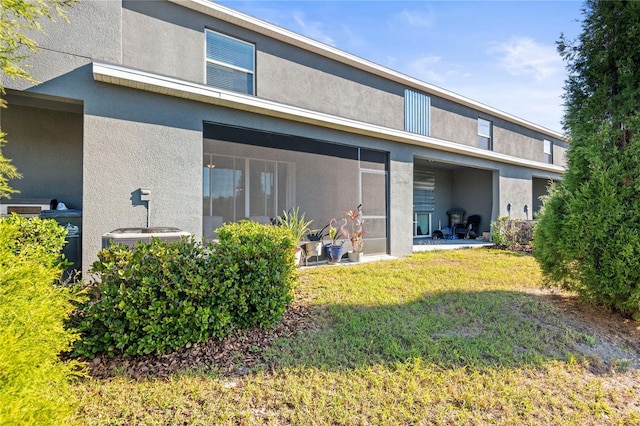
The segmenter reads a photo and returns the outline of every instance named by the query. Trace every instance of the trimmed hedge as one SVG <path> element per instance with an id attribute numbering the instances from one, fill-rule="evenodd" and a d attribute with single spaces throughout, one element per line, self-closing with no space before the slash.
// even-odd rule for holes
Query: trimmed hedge
<path id="1" fill-rule="evenodd" d="M 150 243 L 137 245 L 134 249 L 121 245 L 112 246 L 100 252 L 91 272 L 98 275 L 99 281 L 92 283 L 92 299 L 81 307 L 74 320 L 84 337 L 76 345 L 75 353 L 92 358 L 98 353 L 136 355 L 155 353 L 159 354 L 215 338 L 222 338 L 235 328 L 256 325 L 266 327 L 277 324 L 293 297 L 293 290 L 297 280 L 294 258 L 294 238 L 287 229 L 249 222 L 226 224 L 218 230 L 219 243 L 204 245 L 191 238 L 172 243 L 157 239 Z"/>
<path id="2" fill-rule="evenodd" d="M 81 373 L 80 364 L 76 361 L 62 362 L 58 357 L 60 353 L 70 350 L 73 342 L 79 336 L 74 332 L 65 328 L 64 322 L 81 298 L 77 289 L 53 284 L 58 283 L 62 272 L 60 252 L 64 242 L 65 230 L 52 220 L 28 219 L 15 215 L 0 222 L 0 424 L 22 425 L 45 424 L 70 424 L 76 401 L 75 394 L 69 384 L 70 380 Z"/>
<path id="3" fill-rule="evenodd" d="M 216 231 L 220 242 L 215 247 L 216 265 L 219 279 L 228 291 L 227 295 L 232 306 L 233 323 L 241 327 L 248 327 L 254 325 L 269 327 L 274 325 L 280 321 L 287 307 L 293 299 L 293 290 L 297 282 L 297 270 L 295 262 L 295 245 L 297 241 L 290 230 L 280 227 L 262 225 L 254 222 L 229 223 Z"/>

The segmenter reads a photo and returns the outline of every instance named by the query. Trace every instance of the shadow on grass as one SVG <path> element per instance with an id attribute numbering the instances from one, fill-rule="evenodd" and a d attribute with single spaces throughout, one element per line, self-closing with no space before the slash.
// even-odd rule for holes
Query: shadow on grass
<path id="1" fill-rule="evenodd" d="M 417 359 L 446 368 L 468 365 L 477 368 L 501 366 L 505 367 L 538 366 L 549 360 L 567 360 L 583 356 L 579 348 L 589 337 L 564 324 L 557 308 L 542 296 L 513 291 L 497 291 L 470 292 L 456 291 L 439 293 L 400 305 L 371 306 L 331 305 L 317 310 L 316 315 L 319 327 L 317 331 L 305 331 L 291 338 L 281 340 L 266 354 L 272 367 L 310 367 L 337 370 L 378 365 L 390 366 Z"/>

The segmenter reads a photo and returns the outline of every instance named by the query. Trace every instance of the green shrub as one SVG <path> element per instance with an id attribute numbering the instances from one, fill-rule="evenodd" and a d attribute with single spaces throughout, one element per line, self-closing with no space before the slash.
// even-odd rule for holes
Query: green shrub
<path id="1" fill-rule="evenodd" d="M 0 221 L 0 424 L 22 425 L 45 424 L 69 424 L 75 405 L 74 393 L 69 384 L 71 379 L 81 373 L 79 369 L 80 364 L 75 361 L 62 362 L 58 357 L 60 353 L 69 350 L 78 334 L 65 328 L 64 322 L 74 308 L 73 302 L 79 302 L 81 298 L 76 288 L 57 285 L 62 271 L 58 257 L 64 241 L 65 230 L 52 220 L 31 219 L 15 216 Z"/>
<path id="2" fill-rule="evenodd" d="M 262 225 L 254 222 L 245 221 L 228 224 L 217 230 L 219 241 L 215 249 L 217 263 L 220 279 L 229 290 L 228 296 L 233 307 L 234 323 L 242 327 L 257 325 L 264 327 L 272 326 L 281 320 L 286 308 L 293 299 L 293 292 L 297 279 L 297 271 L 295 263 L 295 246 L 297 242 L 294 235 L 287 228 Z"/>
<path id="3" fill-rule="evenodd" d="M 534 222 L 512 219 L 504 216 L 498 218 L 492 225 L 492 238 L 495 245 L 500 248 L 515 251 L 531 251 L 533 238 Z"/>
<path id="4" fill-rule="evenodd" d="M 224 296 L 225 289 L 220 285 L 215 273 L 214 256 L 208 256 L 204 247 L 192 238 L 169 243 L 155 238 L 151 243 L 137 245 L 135 250 L 123 245 L 114 245 L 100 252 L 91 272 L 100 276 L 100 282 L 93 284 L 93 299 L 81 308 L 75 319 L 78 328 L 83 334 L 83 338 L 76 346 L 76 353 L 91 357 L 100 351 L 112 355 L 118 352 L 131 355 L 166 352 L 192 343 L 205 341 L 213 337 L 221 337 L 229 330 L 231 323 L 230 307 Z"/>
<path id="5" fill-rule="evenodd" d="M 191 238 L 176 242 L 168 242 L 156 239 L 147 244 L 139 244 L 133 249 L 118 244 L 100 252 L 91 270 L 101 280 L 93 284 L 93 299 L 79 310 L 73 321 L 84 336 L 76 346 L 76 354 L 92 357 L 98 353 L 136 355 L 152 353 L 163 353 L 195 343 L 223 337 L 234 328 L 252 325 L 269 326 L 280 320 L 285 309 L 292 299 L 292 289 L 294 281 L 293 236 L 286 229 L 246 222 L 241 224 L 228 224 L 218 229 L 219 244 L 205 246 Z"/>
<path id="6" fill-rule="evenodd" d="M 26 218 L 13 213 L 11 216 L 3 219 L 4 226 L 15 228 L 16 232 L 12 240 L 6 242 L 8 249 L 17 254 L 24 253 L 33 253 L 38 252 L 40 261 L 52 266 L 63 266 L 63 261 L 60 254 L 65 241 L 66 232 L 54 219 Z"/>

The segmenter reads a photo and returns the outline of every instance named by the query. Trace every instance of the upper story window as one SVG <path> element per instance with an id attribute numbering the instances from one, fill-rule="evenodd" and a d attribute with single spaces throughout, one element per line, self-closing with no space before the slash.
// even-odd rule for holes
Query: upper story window
<path id="1" fill-rule="evenodd" d="M 492 137 L 492 122 L 478 117 L 478 147 L 484 149 L 489 150 L 493 150 Z"/>
<path id="2" fill-rule="evenodd" d="M 407 89 L 405 91 L 405 131 L 423 135 L 429 136 L 430 132 L 430 97 L 424 94 Z"/>
<path id="3" fill-rule="evenodd" d="M 255 45 L 209 30 L 206 30 L 206 84 L 212 86 L 243 93 L 251 94 L 255 94 Z"/>
<path id="4" fill-rule="evenodd" d="M 553 164 L 553 142 L 547 139 L 543 140 L 544 144 L 544 150 L 543 148 L 544 156 L 544 162 L 546 163 Z"/>

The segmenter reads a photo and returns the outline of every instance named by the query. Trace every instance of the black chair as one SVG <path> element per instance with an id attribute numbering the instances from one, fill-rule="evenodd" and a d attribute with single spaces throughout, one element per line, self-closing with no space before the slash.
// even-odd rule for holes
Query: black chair
<path id="1" fill-rule="evenodd" d="M 479 230 L 479 225 L 481 222 L 481 215 L 470 215 L 467 219 L 466 224 L 466 228 L 464 238 L 477 238 Z"/>

